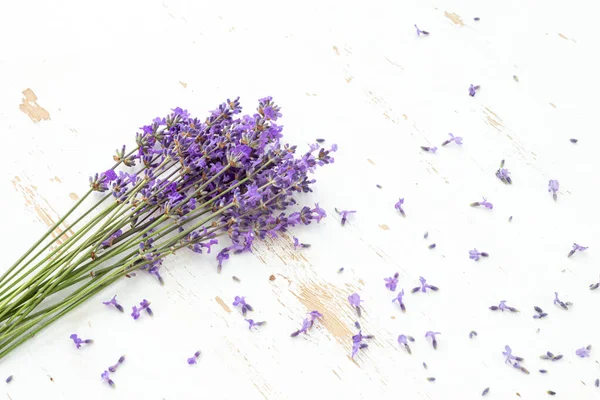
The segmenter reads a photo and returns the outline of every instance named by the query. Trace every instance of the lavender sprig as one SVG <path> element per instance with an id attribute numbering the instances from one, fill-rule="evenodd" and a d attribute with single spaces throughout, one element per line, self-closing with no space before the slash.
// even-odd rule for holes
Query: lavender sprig
<path id="1" fill-rule="evenodd" d="M 493 204 L 487 201 L 487 198 L 483 197 L 481 202 L 474 202 L 470 204 L 471 207 L 475 207 L 482 206 L 488 209 L 493 209 Z"/>
<path id="2" fill-rule="evenodd" d="M 395 273 L 393 276 L 393 277 L 384 278 L 385 283 L 385 287 L 392 291 L 395 291 L 397 287 L 398 281 L 399 273 Z"/>
<path id="3" fill-rule="evenodd" d="M 400 198 L 398 202 L 396 204 L 395 202 L 394 208 L 396 208 L 400 213 L 403 217 L 406 217 L 405 211 L 403 210 L 402 206 L 404 203 L 404 198 Z"/>
<path id="4" fill-rule="evenodd" d="M 431 152 L 431 153 L 435 154 L 438 149 L 437 147 L 433 146 L 432 147 L 426 146 L 420 146 L 421 149 L 427 152 Z"/>
<path id="5" fill-rule="evenodd" d="M 503 312 L 506 310 L 510 311 L 511 312 L 519 312 L 519 310 L 513 307 L 507 306 L 505 300 L 501 300 L 498 306 L 490 306 L 489 309 L 493 311 L 495 311 L 499 310 Z"/>
<path id="6" fill-rule="evenodd" d="M 404 346 L 404 347 L 409 354 L 412 354 L 411 349 L 409 345 L 407 340 L 408 338 L 406 335 L 402 334 L 398 336 L 398 343 Z"/>
<path id="7" fill-rule="evenodd" d="M 267 323 L 265 322 L 267 321 L 262 321 L 256 322 L 252 319 L 245 319 L 246 323 L 247 321 L 249 325 L 249 330 L 252 330 L 252 328 L 257 328 Z"/>
<path id="8" fill-rule="evenodd" d="M 311 329 L 314 324 L 314 321 L 324 316 L 320 313 L 321 312 L 314 310 L 316 311 L 311 311 L 309 314 L 310 318 L 305 318 L 303 321 L 302 327 L 298 330 L 294 332 L 290 335 L 291 337 L 295 337 L 302 333 L 306 334 L 307 333 L 309 329 Z"/>
<path id="9" fill-rule="evenodd" d="M 344 226 L 347 220 L 348 215 L 351 214 L 356 213 L 356 211 L 354 210 L 349 210 L 351 211 L 345 210 L 341 210 L 343 211 L 338 211 L 339 215 L 341 215 L 341 225 Z"/>
<path id="10" fill-rule="evenodd" d="M 294 245 L 294 249 L 303 248 L 307 248 L 311 246 L 310 244 L 300 243 L 298 238 L 297 237 L 293 237 Z"/>
<path id="11" fill-rule="evenodd" d="M 404 290 L 403 288 L 398 294 L 396 298 L 392 299 L 392 303 L 393 302 L 397 301 L 400 307 L 403 312 L 406 312 L 406 308 L 403 302 Z"/>
<path id="12" fill-rule="evenodd" d="M 480 85 L 473 86 L 475 85 L 471 84 L 470 83 L 469 90 L 469 95 L 472 97 L 474 97 L 476 93 L 476 91 L 480 89 Z"/>
<path id="13" fill-rule="evenodd" d="M 440 332 L 427 331 L 425 335 L 426 338 L 430 338 L 432 341 L 432 345 L 435 350 L 437 349 L 437 344 L 436 335 L 441 334 Z"/>
<path id="14" fill-rule="evenodd" d="M 197 360 L 199 357 L 201 353 L 200 351 L 196 351 L 193 356 L 193 357 L 188 358 L 187 361 L 188 365 L 192 365 L 197 364 Z"/>
<path id="15" fill-rule="evenodd" d="M 352 338 L 353 342 L 352 349 L 352 358 L 354 358 L 359 349 L 360 350 L 368 347 L 368 344 L 363 342 L 365 340 L 374 338 L 374 335 L 362 335 L 362 331 L 358 331 L 360 332 L 358 334 L 353 336 Z"/>
<path id="16" fill-rule="evenodd" d="M 244 296 L 235 296 L 233 304 L 233 306 L 238 307 L 236 306 L 241 306 L 241 311 L 243 315 L 246 315 L 247 311 L 253 311 L 253 309 L 250 305 L 246 303 L 245 298 Z"/>
<path id="17" fill-rule="evenodd" d="M 115 308 L 121 312 L 125 312 L 124 311 L 123 307 L 119 304 L 117 303 L 116 298 L 116 294 L 112 299 L 106 302 L 101 302 L 105 305 L 113 305 Z"/>
<path id="18" fill-rule="evenodd" d="M 414 26 L 416 30 L 417 35 L 419 36 L 423 35 L 425 36 L 429 35 L 429 33 L 428 31 L 420 30 L 415 23 Z"/>
<path id="19" fill-rule="evenodd" d="M 116 372 L 117 368 L 125 361 L 125 356 L 121 356 L 118 360 L 116 364 L 111 366 L 108 368 L 109 372 L 113 373 Z"/>
<path id="20" fill-rule="evenodd" d="M 485 252 L 478 252 L 476 248 L 474 249 L 469 251 L 469 258 L 475 260 L 473 261 L 477 261 L 482 257 L 489 257 L 489 254 Z"/>
<path id="21" fill-rule="evenodd" d="M 556 180 L 549 180 L 548 187 L 548 192 L 552 192 L 552 196 L 555 202 L 556 200 L 557 202 L 557 193 L 559 189 L 559 182 Z"/>
<path id="22" fill-rule="evenodd" d="M 72 339 L 74 343 L 75 344 L 77 349 L 81 348 L 81 345 L 84 344 L 89 344 L 93 343 L 93 340 L 91 339 L 86 339 L 84 340 L 79 338 L 77 334 L 71 334 L 70 337 L 71 341 Z"/>
<path id="23" fill-rule="evenodd" d="M 114 382 L 111 378 L 110 380 L 109 371 L 105 370 L 101 375 L 101 379 L 106 382 L 112 387 L 114 388 L 115 387 L 115 383 Z"/>

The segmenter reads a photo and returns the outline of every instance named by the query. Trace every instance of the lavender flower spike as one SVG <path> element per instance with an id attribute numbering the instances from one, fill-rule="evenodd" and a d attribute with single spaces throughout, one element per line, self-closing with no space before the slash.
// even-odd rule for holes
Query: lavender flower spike
<path id="1" fill-rule="evenodd" d="M 549 180 L 548 188 L 548 192 L 552 192 L 553 199 L 556 201 L 557 199 L 557 193 L 559 189 L 559 182 L 556 180 Z"/>
<path id="2" fill-rule="evenodd" d="M 123 307 L 119 304 L 117 303 L 116 298 L 116 294 L 111 300 L 106 302 L 101 302 L 105 305 L 112 305 L 121 312 L 125 312 L 124 311 Z"/>
<path id="3" fill-rule="evenodd" d="M 197 364 L 197 360 L 201 353 L 200 351 L 196 351 L 194 354 L 194 356 L 187 359 L 187 363 L 190 365 L 192 365 Z"/>
<path id="4" fill-rule="evenodd" d="M 591 349 L 591 345 L 587 345 L 589 346 L 583 347 L 581 348 L 576 350 L 576 355 L 582 358 L 589 357 L 590 355 Z"/>
<path id="5" fill-rule="evenodd" d="M 584 251 L 589 248 L 587 247 L 581 246 L 576 243 L 573 244 L 573 249 L 569 252 L 568 257 L 571 257 L 577 251 Z"/>
<path id="6" fill-rule="evenodd" d="M 341 221 L 341 225 L 344 226 L 347 220 L 348 215 L 354 213 L 356 213 L 357 212 L 353 210 L 347 211 L 349 210 L 341 210 L 343 211 L 339 211 L 339 213 L 342 217 Z"/>
<path id="7" fill-rule="evenodd" d="M 400 198 L 398 202 L 396 203 L 394 207 L 398 210 L 403 217 L 406 217 L 406 215 L 402 207 L 402 206 L 404 203 L 404 198 Z"/>
<path id="8" fill-rule="evenodd" d="M 107 382 L 110 386 L 114 388 L 115 386 L 115 385 L 114 381 L 111 380 L 109 376 L 109 371 L 106 371 L 106 370 L 101 374 L 101 378 L 102 380 Z"/>
<path id="9" fill-rule="evenodd" d="M 427 331 L 425 335 L 426 338 L 431 338 L 432 340 L 432 345 L 434 349 L 437 349 L 437 344 L 436 335 L 441 334 L 440 332 Z"/>
<path id="10" fill-rule="evenodd" d="M 474 260 L 477 261 L 481 258 L 479 257 L 488 257 L 489 255 L 488 253 L 484 252 L 478 252 L 476 248 L 474 249 L 469 251 L 469 258 Z"/>
<path id="11" fill-rule="evenodd" d="M 76 345 L 77 349 L 81 348 L 81 345 L 84 344 L 88 344 L 93 343 L 93 340 L 89 339 L 84 340 L 79 338 L 77 334 L 71 334 L 70 337 Z"/>
<path id="12" fill-rule="evenodd" d="M 364 301 L 362 300 L 361 300 L 359 295 L 356 293 L 354 293 L 348 297 L 348 299 L 351 305 L 352 306 L 356 309 L 358 316 L 361 317 L 361 313 L 360 302 Z"/>
<path id="13" fill-rule="evenodd" d="M 408 339 L 406 335 L 402 334 L 398 336 L 398 340 L 397 338 L 399 344 L 404 345 L 405 348 L 408 353 L 412 355 L 411 350 L 407 340 Z"/>
<path id="14" fill-rule="evenodd" d="M 469 90 L 469 95 L 472 97 L 474 97 L 476 93 L 476 91 L 480 89 L 480 85 L 473 86 L 475 85 L 471 84 L 470 83 Z"/>
<path id="15" fill-rule="evenodd" d="M 431 152 L 431 153 L 435 154 L 438 149 L 437 147 L 420 146 L 421 149 L 427 152 Z"/>
<path id="16" fill-rule="evenodd" d="M 416 32 L 419 37 L 422 34 L 426 36 L 427 35 L 429 35 L 429 32 L 428 31 L 420 30 L 417 26 L 415 23 L 414 26 L 416 28 Z"/>
<path id="17" fill-rule="evenodd" d="M 245 298 L 246 297 L 235 296 L 233 304 L 233 306 L 236 306 L 240 305 L 241 307 L 242 314 L 245 315 L 247 311 L 253 311 L 253 309 L 250 305 L 246 303 Z"/>
<path id="18" fill-rule="evenodd" d="M 487 198 L 483 197 L 482 196 L 483 201 L 479 202 L 474 202 L 469 205 L 472 207 L 484 206 L 484 207 L 489 209 L 493 209 L 493 204 L 487 201 Z"/>
<path id="19" fill-rule="evenodd" d="M 397 287 L 398 281 L 399 273 L 395 273 L 393 277 L 384 278 L 385 283 L 385 287 L 392 291 L 395 291 Z"/>
<path id="20" fill-rule="evenodd" d="M 245 319 L 246 323 L 247 321 L 249 325 L 249 330 L 253 329 L 251 328 L 256 328 L 265 324 L 266 322 L 267 321 L 262 321 L 256 322 L 252 319 Z"/>
<path id="21" fill-rule="evenodd" d="M 456 137 L 451 133 L 449 133 L 450 139 L 447 140 L 442 143 L 442 147 L 443 146 L 450 144 L 452 142 L 454 142 L 459 145 L 462 145 L 462 142 L 463 138 L 461 137 Z"/>
<path id="22" fill-rule="evenodd" d="M 439 289 L 438 287 L 431 285 L 430 285 L 426 283 L 426 279 L 422 277 L 419 277 L 419 278 L 421 285 L 422 286 L 413 288 L 411 292 L 414 293 L 418 292 L 419 290 L 424 293 L 429 289 L 433 291 L 438 291 Z"/>
<path id="23" fill-rule="evenodd" d="M 489 309 L 493 311 L 495 311 L 499 310 L 503 312 L 506 310 L 508 310 L 511 312 L 519 312 L 519 310 L 513 307 L 507 306 L 506 304 L 506 300 L 501 300 L 498 306 L 490 306 Z"/>
<path id="24" fill-rule="evenodd" d="M 398 294 L 397 297 L 392 300 L 392 302 L 396 301 L 398 302 L 400 307 L 403 312 L 406 312 L 406 308 L 403 302 L 404 290 L 403 288 Z"/>

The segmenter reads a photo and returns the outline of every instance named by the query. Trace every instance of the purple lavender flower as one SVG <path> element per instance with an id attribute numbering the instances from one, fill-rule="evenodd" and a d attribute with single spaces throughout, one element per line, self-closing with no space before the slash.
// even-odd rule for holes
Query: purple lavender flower
<path id="1" fill-rule="evenodd" d="M 242 314 L 245 315 L 247 311 L 253 311 L 253 309 L 250 305 L 246 303 L 245 298 L 246 297 L 235 296 L 233 304 L 233 306 L 236 306 L 240 305 L 241 307 Z"/>
<path id="2" fill-rule="evenodd" d="M 120 229 L 115 232 L 107 239 L 101 243 L 105 248 L 108 247 L 112 246 L 115 240 L 122 235 L 122 230 Z"/>
<path id="3" fill-rule="evenodd" d="M 556 201 L 557 199 L 557 193 L 559 189 L 559 182 L 556 180 L 549 180 L 548 188 L 548 192 L 552 192 L 553 199 Z"/>
<path id="4" fill-rule="evenodd" d="M 403 288 L 398 294 L 397 297 L 392 300 L 392 302 L 398 301 L 400 307 L 403 312 L 406 312 L 406 308 L 403 302 L 404 290 Z"/>
<path id="5" fill-rule="evenodd" d="M 398 336 L 398 343 L 404 346 L 406 350 L 409 354 L 412 354 L 411 351 L 410 347 L 407 340 L 408 339 L 406 335 L 402 334 Z"/>
<path id="6" fill-rule="evenodd" d="M 442 146 L 444 146 L 454 142 L 459 145 L 462 145 L 462 142 L 463 138 L 461 137 L 456 137 L 451 133 L 449 133 L 450 139 L 447 140 L 442 143 Z"/>
<path id="7" fill-rule="evenodd" d="M 493 204 L 487 201 L 487 198 L 483 197 L 482 196 L 483 201 L 479 202 L 474 202 L 469 205 L 472 207 L 484 206 L 484 207 L 489 209 L 493 209 Z"/>
<path id="8" fill-rule="evenodd" d="M 218 264 L 218 272 L 220 272 L 222 268 L 222 265 L 223 261 L 228 260 L 230 256 L 228 252 L 232 249 L 229 247 L 225 247 L 219 252 L 216 258 L 217 258 Z"/>
<path id="9" fill-rule="evenodd" d="M 361 331 L 360 330 L 358 334 L 353 336 L 352 338 L 353 342 L 352 351 L 352 357 L 353 359 L 356 353 L 357 353 L 359 349 L 363 349 L 368 347 L 368 344 L 362 342 L 366 339 L 371 339 L 375 336 L 371 335 L 362 335 Z"/>
<path id="10" fill-rule="evenodd" d="M 356 309 L 358 316 L 361 317 L 361 311 L 360 304 L 363 300 L 360 299 L 360 296 L 356 293 L 354 293 L 348 297 L 348 300 L 352 306 Z"/>
<path id="11" fill-rule="evenodd" d="M 140 302 L 140 311 L 145 309 L 147 313 L 151 316 L 153 316 L 153 313 L 149 306 L 150 306 L 150 302 L 145 299 L 144 298 L 142 302 Z"/>
<path id="12" fill-rule="evenodd" d="M 499 310 L 503 312 L 506 310 L 508 310 L 511 312 L 519 312 L 519 310 L 513 307 L 507 306 L 506 304 L 506 300 L 501 300 L 498 306 L 490 306 L 489 309 L 493 311 L 495 311 Z"/>
<path id="13" fill-rule="evenodd" d="M 505 362 L 511 365 L 516 368 L 520 368 L 525 373 L 529 374 L 529 371 L 523 367 L 522 368 L 520 364 L 519 363 L 525 360 L 521 357 L 515 356 L 512 354 L 512 350 L 509 345 L 505 345 L 505 351 L 501 353 L 506 357 Z"/>
<path id="14" fill-rule="evenodd" d="M 553 302 L 554 304 L 559 306 L 566 310 L 568 310 L 569 306 L 573 304 L 569 302 L 564 302 L 560 300 L 558 296 L 558 292 L 555 292 L 555 298 Z"/>
<path id="15" fill-rule="evenodd" d="M 191 365 L 197 364 L 197 360 L 201 353 L 200 351 L 196 351 L 193 356 L 193 357 L 188 358 L 187 361 L 188 364 Z"/>
<path id="16" fill-rule="evenodd" d="M 190 117 L 190 113 L 186 110 L 184 110 L 180 107 L 176 107 L 175 109 L 172 109 L 173 113 L 175 116 L 179 116 L 184 119 L 188 118 Z"/>
<path id="17" fill-rule="evenodd" d="M 476 91 L 480 89 L 480 85 L 478 85 L 474 86 L 472 83 L 469 87 L 469 95 L 472 97 L 474 97 L 476 93 Z"/>
<path id="18" fill-rule="evenodd" d="M 589 357 L 590 355 L 591 349 L 591 345 L 587 345 L 589 346 L 583 347 L 581 348 L 576 350 L 576 355 L 582 358 Z"/>
<path id="19" fill-rule="evenodd" d="M 249 325 L 249 330 L 251 330 L 253 328 L 257 328 L 260 326 L 264 325 L 266 322 L 267 321 L 262 321 L 256 322 L 252 319 L 245 319 L 246 323 L 247 321 Z"/>
<path id="20" fill-rule="evenodd" d="M 111 300 L 106 302 L 101 302 L 105 305 L 112 305 L 121 312 L 125 312 L 124 311 L 123 307 L 119 304 L 117 303 L 116 298 L 116 294 Z"/>
<path id="21" fill-rule="evenodd" d="M 317 222 L 320 222 L 321 219 L 326 217 L 326 213 L 324 209 L 320 208 L 318 203 L 315 203 L 315 208 L 311 211 L 316 214 L 316 216 L 315 218 Z"/>
<path id="22" fill-rule="evenodd" d="M 432 345 L 434 349 L 437 349 L 437 344 L 436 335 L 441 334 L 440 332 L 427 331 L 425 335 L 426 338 L 431 338 L 432 340 Z"/>
<path id="23" fill-rule="evenodd" d="M 506 184 L 512 184 L 512 180 L 510 176 L 510 172 L 505 168 L 504 169 L 505 161 L 506 160 L 501 160 L 499 169 L 496 172 L 496 177 Z"/>
<path id="24" fill-rule="evenodd" d="M 121 356 L 118 361 L 115 365 L 111 366 L 108 368 L 109 372 L 113 373 L 116 372 L 117 368 L 125 361 L 125 356 Z"/>
<path id="25" fill-rule="evenodd" d="M 424 36 L 429 35 L 429 33 L 428 31 L 420 30 L 415 23 L 414 26 L 416 30 L 417 35 L 419 36 L 424 35 Z"/>
<path id="26" fill-rule="evenodd" d="M 140 311 L 142 310 L 141 308 L 139 309 L 135 306 L 133 306 L 131 315 L 135 321 L 136 320 L 140 317 Z"/>
<path id="27" fill-rule="evenodd" d="M 342 226 L 345 225 L 347 218 L 349 214 L 355 213 L 357 212 L 353 210 L 349 211 L 347 210 L 338 211 L 340 212 L 338 213 L 342 216 L 341 223 Z"/>
<path id="28" fill-rule="evenodd" d="M 294 249 L 303 248 L 307 248 L 311 246 L 310 244 L 300 243 L 298 238 L 297 237 L 293 237 L 294 243 Z"/>
<path id="29" fill-rule="evenodd" d="M 291 337 L 295 337 L 302 333 L 306 334 L 308 330 L 312 326 L 312 322 L 309 318 L 305 318 L 303 321 L 302 327 L 298 330 L 297 330 L 290 335 Z"/>
<path id="30" fill-rule="evenodd" d="M 6 382 L 7 384 L 11 382 L 13 379 L 13 375 L 11 375 L 6 378 Z"/>
<path id="31" fill-rule="evenodd" d="M 435 154 L 438 149 L 437 147 L 420 146 L 421 149 L 427 152 L 431 152 L 431 153 Z"/>
<path id="32" fill-rule="evenodd" d="M 311 327 L 315 320 L 316 320 L 323 317 L 323 313 L 322 315 L 319 311 L 314 310 L 310 312 L 309 315 L 311 319 Z"/>
<path id="33" fill-rule="evenodd" d="M 474 260 L 477 261 L 481 258 L 479 257 L 488 257 L 489 255 L 488 253 L 484 252 L 478 252 L 476 248 L 474 249 L 469 251 L 469 258 Z"/>
<path id="34" fill-rule="evenodd" d="M 406 217 L 405 211 L 403 210 L 402 206 L 404 203 L 404 198 L 400 198 L 398 202 L 396 203 L 394 207 L 398 210 L 403 217 Z"/>
<path id="35" fill-rule="evenodd" d="M 426 283 L 426 279 L 422 277 L 419 277 L 419 278 L 421 285 L 420 287 L 416 287 L 412 289 L 412 293 L 415 293 L 419 291 L 419 290 L 424 293 L 429 289 L 433 291 L 438 291 L 439 289 L 438 287 L 431 285 L 430 285 Z"/>
<path id="36" fill-rule="evenodd" d="M 114 381 L 111 380 L 109 376 L 109 371 L 105 370 L 101 375 L 101 379 L 106 382 L 112 387 L 113 387 L 114 389 L 115 385 Z"/>
<path id="37" fill-rule="evenodd" d="M 589 248 L 587 247 L 581 246 L 576 243 L 573 244 L 573 249 L 569 252 L 568 257 L 571 257 L 577 251 L 584 251 Z"/>
<path id="38" fill-rule="evenodd" d="M 395 273 L 393 277 L 384 278 L 385 283 L 385 287 L 392 291 L 395 291 L 397 287 L 398 281 L 399 273 Z"/>
<path id="39" fill-rule="evenodd" d="M 82 344 L 88 344 L 93 343 L 93 340 L 89 339 L 84 340 L 79 338 L 77 334 L 71 334 L 70 337 L 70 339 L 72 339 L 78 349 L 80 348 Z"/>

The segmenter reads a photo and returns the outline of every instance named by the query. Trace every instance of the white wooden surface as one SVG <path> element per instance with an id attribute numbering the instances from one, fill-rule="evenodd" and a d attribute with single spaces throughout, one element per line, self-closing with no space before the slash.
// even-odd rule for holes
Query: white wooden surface
<path id="1" fill-rule="evenodd" d="M 206 2 L 174 0 L 84 2 L 4 1 L 0 6 L 0 86 L 2 254 L 4 269 L 86 190 L 87 176 L 110 165 L 113 149 L 133 142 L 136 129 L 178 105 L 200 116 L 228 97 L 240 96 L 247 112 L 253 109 L 258 98 L 271 94 L 283 108 L 286 138 L 304 147 L 319 136 L 339 145 L 336 163 L 318 172 L 315 193 L 300 199 L 307 204 L 318 202 L 330 215 L 321 225 L 297 229 L 294 234 L 313 247 L 294 252 L 290 236 L 257 244 L 252 254 L 233 257 L 218 276 L 214 258 L 182 253 L 165 262 L 165 287 L 146 274 L 119 283 L 57 323 L 0 362 L 0 376 L 14 375 L 14 381 L 2 389 L 10 399 L 298 399 L 307 397 L 337 399 L 472 399 L 490 386 L 489 399 L 542 399 L 549 388 L 565 399 L 598 398 L 600 390 L 592 384 L 600 375 L 595 348 L 590 359 L 575 358 L 574 349 L 590 344 L 599 347 L 598 295 L 587 287 L 598 279 L 599 224 L 597 159 L 598 55 L 597 5 L 582 1 L 445 1 L 304 2 L 250 1 Z M 436 294 L 406 295 L 407 314 L 400 313 L 382 279 L 400 272 L 400 287 L 410 290 L 421 275 L 442 289 Z M 363 331 L 377 335 L 370 347 L 351 360 L 350 353 L 355 316 L 346 299 L 355 290 L 364 300 Z M 134 320 L 100 304 L 114 295 L 129 309 L 143 298 L 151 300 L 156 317 Z M 258 331 L 249 332 L 241 314 L 230 305 L 235 295 L 244 295 L 255 308 L 254 319 L 269 322 Z M 300 326 L 305 313 L 316 308 L 326 316 L 308 335 L 292 339 L 288 335 Z M 505 364 L 501 353 L 507 343 L 526 361 L 529 377 Z M 420 151 L 420 145 L 439 145 L 450 131 L 464 138 L 464 146 L 447 146 L 434 155 Z M 114 376 L 116 390 L 100 382 L 100 373 L 125 353 L 127 361 Z M 517 315 L 490 312 L 487 307 L 504 299 L 523 311 Z M 515 182 L 507 187 L 493 175 L 503 158 Z M 417 337 L 411 357 L 395 341 L 400 332 Z M 555 290 L 575 305 L 568 313 L 552 305 Z M 96 342 L 77 351 L 68 336 L 73 332 Z M 561 181 L 559 200 L 555 204 L 546 189 L 549 178 Z M 437 352 L 422 337 L 428 329 L 442 332 Z M 358 210 L 342 228 L 333 207 Z M 495 205 L 492 212 L 467 206 L 483 195 Z M 548 363 L 537 358 L 547 350 L 566 355 L 562 362 Z M 467 257 L 473 246 L 491 255 L 477 264 Z M 591 248 L 567 260 L 566 255 L 574 241 Z M 532 319 L 534 304 L 551 314 L 545 322 Z M 406 220 L 392 208 L 398 197 L 405 197 Z M 188 366 L 185 359 L 199 349 L 203 352 L 197 366 Z M 470 83 L 483 86 L 473 99 L 466 93 Z M 413 23 L 432 34 L 417 38 Z M 472 329 L 480 334 L 474 341 L 467 337 Z"/>

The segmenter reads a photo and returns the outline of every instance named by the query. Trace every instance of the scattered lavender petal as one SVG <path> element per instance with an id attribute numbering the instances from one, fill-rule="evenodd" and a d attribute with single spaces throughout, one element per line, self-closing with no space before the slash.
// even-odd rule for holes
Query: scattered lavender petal
<path id="1" fill-rule="evenodd" d="M 482 396 L 486 396 L 489 392 L 490 390 L 489 386 L 488 388 L 485 388 L 482 393 Z"/>
<path id="2" fill-rule="evenodd" d="M 570 142 L 575 144 L 576 143 L 578 142 L 578 139 L 572 138 L 571 137 Z"/>
<path id="3" fill-rule="evenodd" d="M 13 375 L 11 375 L 6 378 L 6 382 L 7 384 L 11 382 L 13 379 Z"/>

